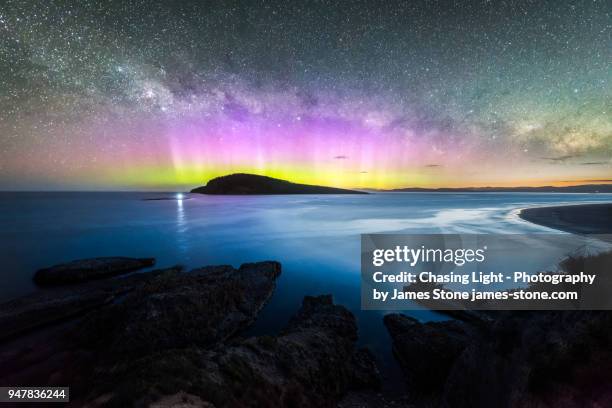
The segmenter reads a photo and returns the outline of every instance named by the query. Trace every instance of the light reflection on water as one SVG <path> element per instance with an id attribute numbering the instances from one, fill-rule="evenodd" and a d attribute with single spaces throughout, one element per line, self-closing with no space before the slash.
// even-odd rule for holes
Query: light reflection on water
<path id="1" fill-rule="evenodd" d="M 176 220 L 177 220 L 176 224 L 177 238 L 176 243 L 177 247 L 184 257 L 188 254 L 189 250 L 188 224 L 186 220 L 185 211 L 182 196 L 176 200 L 176 209 L 177 215 Z"/>

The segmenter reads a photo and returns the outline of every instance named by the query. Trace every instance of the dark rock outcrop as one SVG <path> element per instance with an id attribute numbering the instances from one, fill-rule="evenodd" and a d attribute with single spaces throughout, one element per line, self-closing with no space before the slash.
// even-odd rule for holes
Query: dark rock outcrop
<path id="1" fill-rule="evenodd" d="M 456 316 L 464 320 L 421 323 L 409 317 L 396 314 L 385 316 L 384 321 L 393 339 L 394 351 L 406 375 L 408 395 L 420 405 L 439 407 L 577 407 L 612 406 L 612 384 L 609 373 L 612 369 L 612 315 L 611 311 L 565 310 L 561 311 L 505 311 L 472 313 L 467 317 L 462 313 Z M 604 275 L 609 273 L 612 260 L 612 251 L 592 255 L 572 256 L 560 263 L 560 270 L 577 275 L 588 264 L 589 271 Z M 597 296 L 607 296 L 605 291 Z"/>
<path id="2" fill-rule="evenodd" d="M 244 264 L 237 270 L 230 266 L 216 266 L 197 269 L 187 273 L 171 270 L 149 279 L 118 302 L 87 318 L 78 332 L 84 344 L 97 345 L 116 354 L 128 354 L 132 357 L 170 348 L 208 347 L 223 341 L 251 324 L 274 291 L 276 278 L 280 275 L 281 269 L 279 262 L 267 262 Z"/>
<path id="3" fill-rule="evenodd" d="M 354 316 L 344 307 L 333 304 L 331 296 L 305 297 L 302 307 L 280 335 L 252 337 L 223 347 L 175 349 L 147 356 L 138 360 L 133 360 L 121 367 L 114 366 L 107 372 L 103 369 L 99 378 L 107 380 L 107 393 L 102 389 L 100 393 L 108 396 L 106 403 L 116 406 L 146 406 L 153 402 L 167 399 L 169 395 L 181 391 L 197 396 L 207 403 L 220 407 L 334 407 L 350 389 L 372 388 L 378 385 L 377 369 L 368 351 L 356 349 L 357 328 Z"/>
<path id="4" fill-rule="evenodd" d="M 118 278 L 45 289 L 31 295 L 0 305 L 0 322 L 4 325 L 0 348 L 0 384 L 43 384 L 50 385 L 71 384 L 74 397 L 87 395 L 97 381 L 96 367 L 119 366 L 128 361 L 163 350 L 184 347 L 206 347 L 219 344 L 251 323 L 273 292 L 281 267 L 276 261 L 242 265 L 238 270 L 228 266 L 201 268 L 190 273 L 176 267 Z"/>
<path id="5" fill-rule="evenodd" d="M 254 195 L 277 194 L 367 194 L 366 192 L 337 188 L 313 185 L 299 184 L 279 179 L 251 174 L 238 173 L 212 179 L 204 186 L 191 190 L 192 193 L 196 193 L 216 195 Z"/>
<path id="6" fill-rule="evenodd" d="M 29 331 L 84 315 L 89 312 L 110 304 L 139 286 L 161 274 L 183 271 L 181 266 L 152 271 L 142 274 L 136 274 L 119 279 L 107 280 L 100 280 L 76 285 L 62 286 L 57 286 L 36 292 L 28 296 L 12 300 L 1 305 L 0 310 L 0 325 L 3 329 L 0 333 L 0 341 L 21 335 Z"/>
<path id="7" fill-rule="evenodd" d="M 556 311 L 552 312 L 499 312 L 488 328 L 472 327 L 467 323 L 453 321 L 421 324 L 408 317 L 397 315 L 385 318 L 385 322 L 394 340 L 394 351 L 406 374 L 407 391 L 413 402 L 433 407 L 559 407 L 609 406 L 612 402 L 612 384 L 608 374 L 612 367 L 612 315 L 608 312 L 574 311 Z"/>
<path id="8" fill-rule="evenodd" d="M 41 286 L 62 285 L 80 283 L 88 281 L 116 276 L 153 266 L 156 263 L 154 258 L 103 257 L 102 257 L 97 258 L 77 260 L 38 270 L 34 276 L 34 282 Z"/>
<path id="9" fill-rule="evenodd" d="M 378 386 L 378 372 L 369 351 L 356 348 L 357 328 L 354 316 L 342 306 L 334 305 L 331 296 L 306 297 L 301 308 L 279 335 L 241 338 L 239 334 L 249 327 L 272 294 L 281 268 L 277 261 L 243 264 L 238 270 L 230 266 L 210 266 L 186 272 L 176 267 L 118 278 L 45 289 L 33 295 L 1 305 L 0 323 L 9 329 L 11 336 L 0 340 L 0 384 L 38 384 L 56 386 L 69 384 L 71 388 L 71 404 L 75 406 L 165 406 L 234 407 L 238 406 L 333 407 L 350 391 L 373 390 Z"/>

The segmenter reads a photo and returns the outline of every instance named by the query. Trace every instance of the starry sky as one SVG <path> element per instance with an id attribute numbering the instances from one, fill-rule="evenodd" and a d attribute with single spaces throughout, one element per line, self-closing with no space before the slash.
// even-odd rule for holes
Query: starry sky
<path id="1" fill-rule="evenodd" d="M 612 4 L 609 0 L 459 1 L 187 1 L 5 0 L 0 3 L 0 190 L 179 190 L 200 185 L 212 177 L 233 172 L 250 172 L 307 183 L 362 188 L 473 186 L 559 185 L 612 182 Z"/>

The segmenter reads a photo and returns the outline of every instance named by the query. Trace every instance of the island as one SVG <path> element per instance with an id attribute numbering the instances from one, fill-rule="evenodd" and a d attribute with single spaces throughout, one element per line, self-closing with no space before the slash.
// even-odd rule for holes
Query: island
<path id="1" fill-rule="evenodd" d="M 252 195 L 297 194 L 368 194 L 367 192 L 331 187 L 293 183 L 285 180 L 264 176 L 242 173 L 237 173 L 211 179 L 205 186 L 194 188 L 191 193 L 207 194 L 212 195 Z"/>

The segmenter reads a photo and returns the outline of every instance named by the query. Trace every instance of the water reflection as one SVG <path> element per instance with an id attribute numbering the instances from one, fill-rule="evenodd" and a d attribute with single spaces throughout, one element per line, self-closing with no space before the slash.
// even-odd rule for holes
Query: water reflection
<path id="1" fill-rule="evenodd" d="M 188 258 L 189 246 L 189 240 L 187 236 L 188 226 L 186 221 L 184 197 L 182 193 L 178 193 L 176 203 L 177 203 L 176 210 L 176 222 L 177 240 L 176 238 L 177 249 L 180 254 Z"/>

